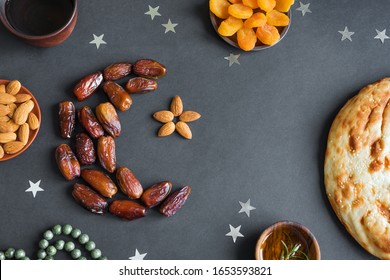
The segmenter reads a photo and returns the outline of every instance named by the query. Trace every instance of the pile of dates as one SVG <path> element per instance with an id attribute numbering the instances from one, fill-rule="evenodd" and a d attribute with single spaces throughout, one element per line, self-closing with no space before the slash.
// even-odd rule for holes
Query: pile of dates
<path id="1" fill-rule="evenodd" d="M 145 216 L 148 208 L 160 205 L 160 213 L 168 217 L 174 215 L 185 203 L 191 191 L 189 186 L 183 187 L 172 193 L 172 184 L 168 181 L 159 182 L 144 190 L 140 182 L 129 168 L 123 166 L 117 167 L 115 138 L 121 134 L 121 125 L 115 108 L 122 111 L 128 110 L 133 102 L 129 93 L 139 93 L 152 91 L 157 88 L 156 79 L 166 75 L 166 68 L 158 62 L 150 59 L 143 59 L 137 61 L 134 65 L 127 63 L 116 63 L 109 65 L 103 72 L 96 72 L 85 77 L 74 87 L 74 94 L 78 101 L 82 101 L 95 93 L 101 84 L 110 101 L 100 104 L 95 109 L 95 113 L 89 106 L 82 106 L 78 111 L 70 100 L 59 103 L 60 136 L 65 139 L 72 139 L 76 125 L 76 117 L 83 130 L 75 136 L 75 153 L 68 144 L 62 144 L 57 147 L 55 154 L 57 164 L 60 171 L 66 180 L 73 180 L 80 176 L 86 183 L 75 183 L 72 192 L 73 198 L 86 209 L 97 214 L 103 214 L 108 210 L 112 214 L 126 220 L 134 220 Z M 138 76 L 127 81 L 125 89 L 114 81 L 125 77 L 132 72 Z M 95 163 L 97 160 L 105 171 L 89 168 L 82 169 L 81 166 L 87 166 Z M 118 192 L 118 187 L 128 199 L 124 200 L 114 200 L 109 202 Z M 109 174 L 114 175 L 115 179 L 111 178 Z"/>

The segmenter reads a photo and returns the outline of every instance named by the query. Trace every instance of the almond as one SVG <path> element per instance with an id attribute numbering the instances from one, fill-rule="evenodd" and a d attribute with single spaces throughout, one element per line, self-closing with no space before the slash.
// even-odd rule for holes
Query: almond
<path id="1" fill-rule="evenodd" d="M 21 83 L 19 81 L 15 80 L 14 80 L 10 82 L 9 83 L 6 88 L 6 91 L 8 94 L 15 95 L 20 91 L 21 87 Z"/>
<path id="2" fill-rule="evenodd" d="M 6 93 L 6 88 L 4 84 L 0 84 L 0 93 Z"/>
<path id="3" fill-rule="evenodd" d="M 6 115 L 10 118 L 12 118 L 15 111 L 17 107 L 17 105 L 13 103 L 12 103 L 8 105 L 10 112 Z"/>
<path id="4" fill-rule="evenodd" d="M 170 111 L 165 110 L 157 112 L 152 116 L 156 119 L 156 120 L 163 123 L 172 122 L 174 118 L 174 116 L 172 112 Z"/>
<path id="5" fill-rule="evenodd" d="M 159 129 L 158 134 L 159 137 L 162 137 L 170 135 L 175 131 L 175 124 L 173 122 L 169 122 L 165 124 Z"/>
<path id="6" fill-rule="evenodd" d="M 12 142 L 10 141 L 15 141 L 16 139 L 16 134 L 12 132 L 7 132 L 9 133 L 0 133 L 0 143 L 4 144 L 5 143 Z"/>
<path id="7" fill-rule="evenodd" d="M 39 128 L 39 121 L 37 116 L 32 112 L 31 111 L 28 115 L 27 122 L 31 130 L 35 130 Z"/>
<path id="8" fill-rule="evenodd" d="M 181 96 L 174 96 L 171 103 L 170 108 L 171 111 L 175 117 L 176 117 L 182 114 L 183 110 L 183 103 L 180 97 Z"/>
<path id="9" fill-rule="evenodd" d="M 10 106 L 5 105 L 1 105 L 0 103 L 0 116 L 4 116 L 8 115 L 11 111 Z"/>
<path id="10" fill-rule="evenodd" d="M 0 116 L 0 122 L 8 122 L 10 119 L 8 116 Z"/>
<path id="11" fill-rule="evenodd" d="M 17 141 L 11 141 L 13 142 L 9 142 L 5 144 L 4 144 L 3 148 L 6 154 L 14 154 L 22 150 L 25 145 L 23 142 Z"/>
<path id="12" fill-rule="evenodd" d="M 0 159 L 4 157 L 4 150 L 2 146 L 0 144 Z"/>
<path id="13" fill-rule="evenodd" d="M 199 119 L 201 116 L 200 114 L 194 111 L 185 111 L 179 116 L 180 121 L 187 122 L 191 122 Z"/>
<path id="14" fill-rule="evenodd" d="M 18 140 L 24 143 L 25 144 L 27 144 L 29 137 L 30 129 L 28 124 L 26 123 L 22 125 L 21 125 L 18 131 Z"/>
<path id="15" fill-rule="evenodd" d="M 15 103 L 22 103 L 27 101 L 31 99 L 33 97 L 29 94 L 25 94 L 21 93 L 19 94 L 17 94 L 14 96 L 16 99 Z"/>
<path id="16" fill-rule="evenodd" d="M 192 133 L 189 127 L 185 122 L 180 121 L 176 123 L 176 131 L 182 136 L 187 139 L 192 139 Z"/>
<path id="17" fill-rule="evenodd" d="M 0 133 L 15 132 L 19 129 L 19 125 L 15 124 L 13 120 L 11 120 L 7 122 L 0 122 Z"/>
<path id="18" fill-rule="evenodd" d="M 34 107 L 34 103 L 30 100 L 21 104 L 15 111 L 13 117 L 14 122 L 19 125 L 21 125 L 26 122 L 29 114 L 32 110 Z"/>
<path id="19" fill-rule="evenodd" d="M 17 100 L 16 99 L 13 95 L 6 93 L 0 93 L 0 104 L 5 104 L 5 105 L 13 103 Z"/>

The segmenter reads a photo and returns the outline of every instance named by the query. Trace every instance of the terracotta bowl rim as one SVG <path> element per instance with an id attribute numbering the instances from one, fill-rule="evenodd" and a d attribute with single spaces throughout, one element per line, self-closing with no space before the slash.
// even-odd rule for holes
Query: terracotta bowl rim
<path id="1" fill-rule="evenodd" d="M 266 238 L 274 229 L 283 225 L 288 225 L 286 226 L 292 227 L 304 232 L 304 233 L 308 235 L 310 241 L 311 240 L 312 241 L 315 251 L 315 258 L 311 259 L 313 260 L 320 260 L 321 258 L 321 254 L 319 245 L 317 240 L 310 230 L 308 228 L 297 222 L 285 220 L 283 220 L 275 223 L 267 227 L 261 234 L 257 241 L 255 249 L 255 259 L 258 260 L 263 260 L 260 253 L 261 246 Z"/>
<path id="2" fill-rule="evenodd" d="M 280 35 L 280 39 L 273 45 L 265 45 L 254 46 L 256 47 L 248 52 L 259 51 L 264 50 L 272 47 L 276 45 L 284 38 L 288 31 L 291 25 L 292 19 L 292 14 L 291 9 L 286 13 L 289 17 L 289 24 L 283 28 L 283 30 Z M 217 18 L 210 10 L 210 17 L 212 25 L 217 35 L 227 43 L 243 51 L 238 45 L 237 43 L 228 37 L 220 35 L 218 32 L 217 19 Z"/>
<path id="3" fill-rule="evenodd" d="M 59 29 L 58 30 L 48 34 L 42 35 L 28 35 L 15 29 L 8 20 L 7 16 L 5 14 L 5 5 L 8 1 L 9 0 L 4 0 L 4 4 L 0 9 L 0 19 L 5 27 L 12 33 L 17 36 L 23 39 L 30 40 L 35 40 L 48 39 L 54 37 L 59 34 L 61 33 L 69 27 L 77 16 L 78 6 L 78 0 L 71 0 L 74 4 L 72 14 L 68 21 Z"/>
<path id="4" fill-rule="evenodd" d="M 30 147 L 30 146 L 34 141 L 39 132 L 41 125 L 42 121 L 41 120 L 41 111 L 39 105 L 39 104 L 34 96 L 27 88 L 22 85 L 22 90 L 26 93 L 31 95 L 32 97 L 31 99 L 34 103 L 34 110 L 36 107 L 37 116 L 40 125 L 39 126 L 35 131 L 30 131 L 30 133 L 33 133 L 31 137 L 23 148 L 23 149 L 16 153 L 11 155 L 5 154 L 4 153 L 4 157 L 0 159 L 0 162 L 6 161 L 16 157 L 18 156 Z M 6 80 L 0 79 L 0 84 L 6 84 L 10 82 L 10 80 Z"/>

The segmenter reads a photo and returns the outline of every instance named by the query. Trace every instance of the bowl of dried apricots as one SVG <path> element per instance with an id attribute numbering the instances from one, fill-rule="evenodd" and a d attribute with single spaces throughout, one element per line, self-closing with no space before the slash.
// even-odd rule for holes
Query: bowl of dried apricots
<path id="1" fill-rule="evenodd" d="M 291 14 L 290 7 L 294 4 L 294 0 L 209 0 L 210 16 L 213 27 L 223 40 L 233 46 L 241 49 L 245 51 L 256 51 L 266 49 L 273 46 L 283 38 L 289 29 L 291 22 Z"/>

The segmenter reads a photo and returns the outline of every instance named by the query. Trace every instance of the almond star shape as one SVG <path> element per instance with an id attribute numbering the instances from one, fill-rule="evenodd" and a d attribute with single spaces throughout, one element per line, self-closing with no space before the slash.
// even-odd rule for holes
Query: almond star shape
<path id="1" fill-rule="evenodd" d="M 174 96 L 171 102 L 170 110 L 165 110 L 157 112 L 153 114 L 154 119 L 164 124 L 159 130 L 157 134 L 160 137 L 171 135 L 175 130 L 183 137 L 187 139 L 192 139 L 192 133 L 190 128 L 187 123 L 192 122 L 199 119 L 201 116 L 200 114 L 194 111 L 183 111 L 183 102 L 179 96 Z M 178 120 L 175 124 L 175 116 Z"/>

